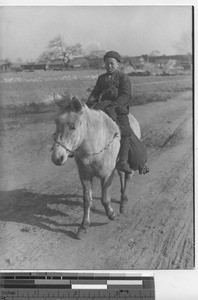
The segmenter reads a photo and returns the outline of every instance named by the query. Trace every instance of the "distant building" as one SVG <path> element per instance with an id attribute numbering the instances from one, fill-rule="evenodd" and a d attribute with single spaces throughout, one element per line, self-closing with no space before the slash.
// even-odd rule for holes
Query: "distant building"
<path id="1" fill-rule="evenodd" d="M 35 67 L 34 62 L 28 62 L 30 63 L 21 64 L 22 69 L 25 71 L 29 72 L 33 72 L 35 69 Z"/>
<path id="2" fill-rule="evenodd" d="M 38 59 L 37 61 L 36 59 L 34 66 L 35 66 L 35 70 L 45 70 L 46 71 L 47 70 L 47 66 L 49 59 Z"/>
<path id="3" fill-rule="evenodd" d="M 10 66 L 10 70 L 13 72 L 18 72 L 23 71 L 23 67 L 22 69 L 21 63 L 12 63 Z"/>
<path id="4" fill-rule="evenodd" d="M 51 60 L 47 63 L 46 68 L 48 70 L 56 70 L 56 71 L 65 69 L 65 65 L 62 59 L 55 59 Z"/>
<path id="5" fill-rule="evenodd" d="M 67 65 L 67 67 L 72 68 L 78 68 L 83 69 L 88 68 L 89 64 L 88 60 L 84 57 L 74 57 Z"/>
<path id="6" fill-rule="evenodd" d="M 104 69 L 105 67 L 105 65 L 102 57 L 96 56 L 90 55 L 92 56 L 88 56 L 86 57 L 88 62 L 88 68 L 93 69 Z"/>
<path id="7" fill-rule="evenodd" d="M 10 70 L 10 67 L 11 63 L 6 60 L 0 60 L 0 72 L 6 72 Z"/>

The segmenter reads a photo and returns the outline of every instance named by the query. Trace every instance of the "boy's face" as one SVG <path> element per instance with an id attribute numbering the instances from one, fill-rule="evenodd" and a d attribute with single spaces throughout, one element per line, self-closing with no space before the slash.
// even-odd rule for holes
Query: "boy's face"
<path id="1" fill-rule="evenodd" d="M 116 72 L 119 66 L 119 62 L 114 58 L 106 58 L 105 61 L 105 66 L 107 73 L 112 74 Z"/>

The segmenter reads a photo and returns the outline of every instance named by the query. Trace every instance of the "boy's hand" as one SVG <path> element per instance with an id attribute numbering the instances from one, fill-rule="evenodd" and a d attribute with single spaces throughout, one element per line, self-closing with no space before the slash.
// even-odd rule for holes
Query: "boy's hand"
<path id="1" fill-rule="evenodd" d="M 89 107 L 93 106 L 95 102 L 95 98 L 91 95 L 90 95 L 86 103 L 87 106 Z"/>
<path id="2" fill-rule="evenodd" d="M 109 107 L 112 102 L 108 100 L 104 100 L 104 101 L 96 103 L 94 106 L 94 109 L 99 109 L 104 110 L 108 107 Z"/>

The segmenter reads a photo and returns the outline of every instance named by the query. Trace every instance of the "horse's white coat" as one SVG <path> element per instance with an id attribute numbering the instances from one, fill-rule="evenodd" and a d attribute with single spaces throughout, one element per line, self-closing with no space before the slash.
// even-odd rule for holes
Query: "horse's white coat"
<path id="1" fill-rule="evenodd" d="M 116 159 L 118 155 L 120 144 L 120 131 L 116 123 L 110 118 L 102 111 L 90 110 L 86 105 L 83 109 L 83 114 L 82 121 L 83 125 L 82 132 L 83 138 L 82 142 L 79 146 L 74 156 L 80 172 L 85 172 L 90 178 L 94 176 L 101 178 L 110 175 L 115 167 Z"/>
<path id="2" fill-rule="evenodd" d="M 97 177 L 101 179 L 102 198 L 101 200 L 109 219 L 114 219 L 115 214 L 110 204 L 110 191 L 112 183 L 115 166 L 120 146 L 120 131 L 118 125 L 106 114 L 102 111 L 89 109 L 84 103 L 77 99 L 72 99 L 70 108 L 65 110 L 57 119 L 55 138 L 59 143 L 54 142 L 52 157 L 52 161 L 58 165 L 62 165 L 66 162 L 68 157 L 71 153 L 65 149 L 67 148 L 73 151 L 75 160 L 78 168 L 80 178 L 83 188 L 84 212 L 83 222 L 78 232 L 79 239 L 90 223 L 90 210 L 92 199 L 91 185 L 93 177 Z M 139 124 L 131 113 L 129 117 L 131 127 L 136 135 L 140 138 L 140 129 Z M 126 199 L 125 190 L 126 192 L 126 179 L 124 182 L 122 174 L 121 183 L 121 201 Z"/>

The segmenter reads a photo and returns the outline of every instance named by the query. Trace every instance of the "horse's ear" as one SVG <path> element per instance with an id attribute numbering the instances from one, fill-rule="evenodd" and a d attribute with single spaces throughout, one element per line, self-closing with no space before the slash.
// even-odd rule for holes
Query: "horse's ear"
<path id="1" fill-rule="evenodd" d="M 63 94 L 65 95 L 57 95 L 54 93 L 53 92 L 54 100 L 57 106 L 63 110 L 68 109 L 69 105 L 70 105 L 71 97 L 68 93 L 68 95 Z"/>
<path id="2" fill-rule="evenodd" d="M 71 109 L 76 112 L 82 111 L 80 110 L 84 107 L 84 103 L 76 97 L 73 97 L 71 103 Z"/>

